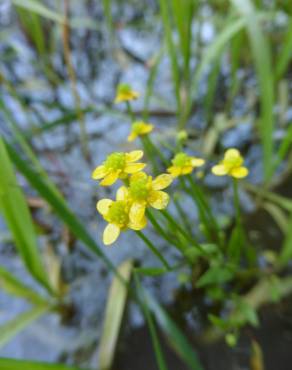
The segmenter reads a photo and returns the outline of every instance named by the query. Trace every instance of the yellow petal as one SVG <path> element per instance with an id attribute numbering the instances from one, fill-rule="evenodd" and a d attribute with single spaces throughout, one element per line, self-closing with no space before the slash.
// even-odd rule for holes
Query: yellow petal
<path id="1" fill-rule="evenodd" d="M 154 126 L 151 124 L 141 124 L 141 129 L 140 134 L 145 134 L 149 133 L 153 130 Z"/>
<path id="2" fill-rule="evenodd" d="M 143 218 L 145 214 L 145 206 L 146 206 L 144 202 L 138 203 L 140 202 L 134 202 L 130 208 L 129 217 L 131 221 L 131 222 L 135 223 L 140 222 Z"/>
<path id="3" fill-rule="evenodd" d="M 249 172 L 247 168 L 245 167 L 239 167 L 232 169 L 230 173 L 230 175 L 236 178 L 243 178 L 247 176 Z"/>
<path id="4" fill-rule="evenodd" d="M 113 224 L 108 224 L 104 230 L 103 237 L 103 242 L 105 245 L 109 245 L 115 242 L 120 234 L 120 229 L 117 225 Z"/>
<path id="5" fill-rule="evenodd" d="M 109 186 L 113 184 L 118 179 L 119 173 L 120 172 L 115 171 L 113 172 L 108 173 L 105 177 L 100 183 L 101 186 Z"/>
<path id="6" fill-rule="evenodd" d="M 148 177 L 146 173 L 144 172 L 136 172 L 138 173 L 133 173 L 135 174 L 131 175 L 130 179 L 130 182 L 134 182 L 138 180 L 146 179 Z"/>
<path id="7" fill-rule="evenodd" d="M 167 174 L 161 174 L 154 179 L 152 183 L 152 188 L 155 190 L 160 190 L 164 189 L 169 186 L 172 182 L 173 181 L 173 177 L 171 175 Z"/>
<path id="8" fill-rule="evenodd" d="M 106 215 L 108 212 L 110 207 L 113 202 L 112 200 L 108 199 L 103 199 L 99 201 L 98 201 L 97 205 L 97 209 L 100 214 L 102 215 Z"/>
<path id="9" fill-rule="evenodd" d="M 191 166 L 186 166 L 182 168 L 181 173 L 182 175 L 186 175 L 191 173 L 193 171 L 193 167 Z"/>
<path id="10" fill-rule="evenodd" d="M 142 158 L 144 154 L 142 150 L 134 150 L 136 151 L 132 151 L 128 153 L 126 153 L 126 161 L 129 162 L 134 162 Z"/>
<path id="11" fill-rule="evenodd" d="M 171 177 L 177 177 L 181 175 L 181 168 L 174 166 L 172 166 L 168 168 L 167 171 L 168 172 L 173 176 Z"/>
<path id="12" fill-rule="evenodd" d="M 147 221 L 146 217 L 144 217 L 138 222 L 133 222 L 131 220 L 128 226 L 130 229 L 136 230 L 140 230 L 146 227 L 147 225 Z"/>
<path id="13" fill-rule="evenodd" d="M 96 167 L 94 171 L 92 173 L 92 178 L 98 180 L 102 178 L 107 175 L 108 170 L 104 167 L 106 166 L 101 165 L 101 166 Z"/>
<path id="14" fill-rule="evenodd" d="M 203 165 L 204 165 L 205 161 L 205 160 L 200 158 L 192 157 L 191 160 L 191 165 L 194 167 L 199 167 Z"/>
<path id="15" fill-rule="evenodd" d="M 147 164 L 141 163 L 131 163 L 127 164 L 124 170 L 125 173 L 129 174 L 133 174 L 142 170 L 146 165 Z"/>
<path id="16" fill-rule="evenodd" d="M 169 202 L 169 195 L 166 193 L 162 191 L 152 191 L 149 196 L 148 199 L 149 204 L 154 208 L 160 210 L 166 208 Z"/>
<path id="17" fill-rule="evenodd" d="M 228 149 L 225 153 L 224 158 L 225 159 L 228 161 L 228 160 L 240 157 L 240 153 L 239 150 L 238 150 L 234 148 L 232 148 Z"/>
<path id="18" fill-rule="evenodd" d="M 224 165 L 218 164 L 220 165 L 217 165 L 213 166 L 211 170 L 213 174 L 219 176 L 223 176 L 227 174 L 227 171 Z"/>
<path id="19" fill-rule="evenodd" d="M 119 188 L 116 194 L 116 200 L 121 201 L 123 201 L 127 199 L 128 195 L 128 193 L 129 193 L 127 188 L 125 187 L 127 186 L 123 186 Z"/>
<path id="20" fill-rule="evenodd" d="M 135 132 L 131 132 L 128 137 L 127 140 L 128 142 L 132 142 L 133 141 L 137 138 L 137 134 Z"/>

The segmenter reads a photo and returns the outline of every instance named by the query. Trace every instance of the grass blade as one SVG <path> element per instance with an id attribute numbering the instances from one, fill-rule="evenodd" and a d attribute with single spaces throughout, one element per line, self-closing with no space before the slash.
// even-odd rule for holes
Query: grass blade
<path id="1" fill-rule="evenodd" d="M 75 236 L 80 240 L 96 255 L 102 259 L 109 269 L 118 274 L 116 268 L 103 252 L 99 245 L 95 242 L 86 229 L 70 209 L 63 198 L 54 185 L 46 181 L 20 157 L 13 147 L 6 143 L 7 149 L 12 160 L 18 169 L 37 192 L 49 203 L 60 218 L 68 227 Z"/>
<path id="2" fill-rule="evenodd" d="M 15 318 L 5 324 L 0 326 L 0 347 L 3 346 L 17 334 L 30 324 L 48 311 L 52 307 L 49 305 L 38 305 L 30 310 L 23 313 L 19 315 Z"/>
<path id="3" fill-rule="evenodd" d="M 103 330 L 99 345 L 99 370 L 110 370 L 113 362 L 117 343 L 126 303 L 127 293 L 128 291 L 125 285 L 121 284 L 120 280 L 115 276 L 110 287 L 105 312 Z M 118 270 L 121 276 L 128 282 L 130 281 L 133 264 L 132 260 L 127 260 L 118 267 Z"/>
<path id="4" fill-rule="evenodd" d="M 136 283 L 137 296 L 139 300 L 140 305 L 144 314 L 150 333 L 153 345 L 156 358 L 159 370 L 167 370 L 167 366 L 164 357 L 156 330 L 153 318 L 151 313 L 147 305 L 147 302 L 144 295 L 144 291 L 141 285 L 137 274 L 134 274 L 135 283 Z"/>
<path id="5" fill-rule="evenodd" d="M 45 299 L 39 294 L 27 286 L 25 285 L 13 275 L 9 272 L 4 269 L 5 268 L 0 267 L 0 289 L 1 289 L 15 296 L 26 299 L 32 303 L 37 304 L 42 304 L 47 303 Z"/>
<path id="6" fill-rule="evenodd" d="M 280 264 L 283 265 L 287 264 L 291 259 L 292 257 L 292 226 L 291 228 L 292 222 L 292 213 L 287 224 L 291 226 L 289 227 L 288 228 L 288 229 L 284 242 L 280 256 L 279 261 Z"/>
<path id="7" fill-rule="evenodd" d="M 64 23 L 65 19 L 64 16 L 50 9 L 44 5 L 37 1 L 33 0 L 12 0 L 12 2 L 15 6 L 23 8 L 32 12 L 40 15 L 46 18 L 59 23 Z"/>
<path id="8" fill-rule="evenodd" d="M 200 81 L 207 68 L 211 66 L 215 62 L 219 59 L 222 53 L 223 49 L 230 40 L 240 31 L 244 28 L 245 23 L 244 19 L 237 19 L 229 22 L 226 26 L 218 35 L 212 43 L 206 50 L 200 63 L 194 75 L 191 85 L 191 93 L 192 97 L 189 99 L 188 104 L 185 110 L 186 117 L 189 115 L 192 107 L 192 102 L 196 99 Z M 183 129 L 183 127 L 180 128 Z"/>
<path id="9" fill-rule="evenodd" d="M 273 80 L 273 75 L 270 49 L 268 41 L 261 29 L 255 8 L 250 0 L 231 0 L 231 2 L 238 11 L 245 23 L 249 38 L 253 57 L 258 78 L 261 109 L 261 114 L 259 122 L 259 131 L 263 147 L 263 155 L 264 177 L 266 181 L 268 180 L 271 175 L 270 169 L 273 158 L 273 140 L 274 122 L 273 111 L 274 103 Z"/>
<path id="10" fill-rule="evenodd" d="M 82 370 L 75 367 L 72 367 L 60 364 L 43 363 L 39 362 L 30 361 L 26 361 L 14 359 L 4 358 L 0 358 L 0 369 L 3 370 L 57 370 Z"/>
<path id="11" fill-rule="evenodd" d="M 24 196 L 17 182 L 8 153 L 7 152 L 2 138 L 0 136 L 0 165 L 1 169 L 0 174 L 0 208 L 8 226 L 12 233 L 17 249 L 23 260 L 27 269 L 37 281 L 41 283 L 48 291 L 53 292 L 48 281 L 37 245 L 35 232 L 31 216 Z"/>
<path id="12" fill-rule="evenodd" d="M 159 304 L 154 300 L 154 298 L 145 292 L 146 301 L 148 306 L 154 315 L 158 324 L 166 335 L 170 343 L 175 350 L 178 354 L 192 370 L 203 370 L 203 368 L 196 353 L 190 344 L 185 336 L 179 328 L 175 323 Z"/>
<path id="13" fill-rule="evenodd" d="M 292 17 L 290 17 L 289 20 L 289 24 L 287 32 L 283 41 L 283 47 L 280 54 L 277 59 L 277 63 L 275 69 L 275 79 L 276 81 L 280 80 L 286 71 L 288 67 L 291 60 L 292 54 Z"/>
<path id="14" fill-rule="evenodd" d="M 170 20 L 170 13 L 169 4 L 168 0 L 159 0 L 161 15 L 162 20 L 164 28 L 165 35 L 165 39 L 168 52 L 171 65 L 171 70 L 174 88 L 177 104 L 177 110 L 179 113 L 181 108 L 180 91 L 180 84 L 179 71 L 175 47 L 173 40 L 172 33 L 172 26 Z"/>

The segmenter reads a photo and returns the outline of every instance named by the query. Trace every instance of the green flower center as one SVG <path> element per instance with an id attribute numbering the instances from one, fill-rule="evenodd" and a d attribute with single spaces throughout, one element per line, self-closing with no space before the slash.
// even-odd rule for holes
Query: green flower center
<path id="1" fill-rule="evenodd" d="M 144 200 L 148 197 L 149 191 L 149 182 L 147 178 L 143 179 L 139 179 L 131 182 L 130 185 L 130 194 L 134 200 Z"/>
<path id="2" fill-rule="evenodd" d="M 105 162 L 105 167 L 108 169 L 118 170 L 122 170 L 125 166 L 126 162 L 125 155 L 126 154 L 117 152 L 118 153 L 113 153 L 107 157 L 106 161 Z"/>
<path id="3" fill-rule="evenodd" d="M 125 94 L 127 94 L 131 92 L 131 88 L 130 85 L 126 84 L 120 84 L 118 87 L 118 93 Z"/>
<path id="4" fill-rule="evenodd" d="M 127 203 L 124 201 L 117 201 L 113 203 L 112 204 L 107 215 L 107 218 L 110 223 L 113 223 L 122 226 L 128 225 L 127 224 L 129 220 L 128 210 Z"/>
<path id="5" fill-rule="evenodd" d="M 240 157 L 236 157 L 232 158 L 228 158 L 228 160 L 223 161 L 224 166 L 228 169 L 234 169 L 232 168 L 240 167 L 243 162 L 243 159 Z"/>
<path id="6" fill-rule="evenodd" d="M 177 167 L 183 167 L 188 165 L 189 163 L 189 156 L 187 154 L 183 153 L 178 153 L 174 158 L 172 161 L 173 165 Z"/>

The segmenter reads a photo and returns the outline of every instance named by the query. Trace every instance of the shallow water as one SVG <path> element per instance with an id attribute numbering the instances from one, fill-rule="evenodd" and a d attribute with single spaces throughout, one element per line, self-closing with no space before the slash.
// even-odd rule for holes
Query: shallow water
<path id="1" fill-rule="evenodd" d="M 81 98 L 81 107 L 89 110 L 84 116 L 88 135 L 91 164 L 83 158 L 79 140 L 79 124 L 75 119 L 67 125 L 55 127 L 33 138 L 32 144 L 42 164 L 64 194 L 70 206 L 87 227 L 96 240 L 102 245 L 101 236 L 104 224 L 96 213 L 95 204 L 98 199 L 112 195 L 109 190 L 99 187 L 91 178 L 91 170 L 111 152 L 136 149 L 136 145 L 125 142 L 129 129 L 129 119 L 122 107 L 111 107 L 118 81 L 128 82 L 143 95 L 133 106 L 135 111 L 142 112 L 144 95 L 149 74 L 147 63 L 157 52 L 160 44 L 161 28 L 153 21 L 156 8 L 150 6 L 143 15 L 144 6 L 138 3 L 135 12 L 131 6 L 116 7 L 113 12 L 120 15 L 119 48 L 113 50 L 106 33 L 106 25 L 101 22 L 100 30 L 84 32 L 80 30 L 73 33 L 72 38 L 73 49 L 72 58 L 78 77 L 77 89 Z M 96 350 L 102 327 L 102 321 L 108 289 L 112 276 L 102 263 L 77 242 L 69 246 L 63 236 L 63 227 L 47 209 L 41 209 L 34 212 L 34 217 L 48 226 L 51 232 L 40 237 L 40 244 L 44 251 L 51 244 L 62 265 L 63 280 L 70 285 L 70 299 L 74 309 L 69 317 L 63 323 L 58 315 L 49 314 L 26 329 L 0 350 L 0 356 L 75 363 L 85 366 L 95 366 L 97 359 Z M 12 27 L 11 36 L 0 45 L 0 51 L 6 55 L 12 49 L 12 60 L 1 62 L 3 72 L 34 110 L 24 113 L 19 104 L 4 91 L 2 96 L 5 104 L 23 130 L 28 130 L 60 118 L 67 112 L 75 109 L 70 83 L 64 70 L 64 64 L 58 53 L 53 59 L 54 68 L 61 77 L 60 85 L 54 87 L 44 76 L 44 71 L 37 66 L 34 52 L 18 29 L 15 17 L 6 1 L 0 8 L 1 32 L 7 27 Z M 129 305 L 126 328 L 120 343 L 115 368 L 147 370 L 156 368 L 151 345 L 142 316 L 133 303 Z M 261 150 L 254 140 L 251 118 L 241 119 L 253 110 L 243 96 L 235 101 L 234 116 L 239 117 L 231 128 L 221 134 L 219 140 L 221 148 L 226 148 L 233 144 L 245 151 L 247 164 L 251 171 L 250 180 L 256 184 L 262 180 Z M 173 112 L 174 103 L 168 58 L 164 57 L 161 62 L 154 87 L 155 93 L 150 102 L 150 119 L 157 127 L 153 140 L 174 139 L 176 118 Z M 271 309 L 263 319 L 263 326 L 259 331 L 252 332 L 263 346 L 267 362 L 267 370 L 275 370 L 276 358 L 291 358 L 287 350 L 291 336 L 290 330 L 276 346 L 275 339 L 284 324 Z M 247 341 L 243 334 L 243 344 L 233 352 L 221 343 L 199 349 L 207 370 L 248 369 L 249 351 Z M 102 249 L 115 265 L 131 257 L 146 266 L 155 266 L 158 262 L 132 233 L 124 233 L 116 246 Z M 219 179 L 208 174 L 204 180 L 212 195 L 212 205 L 220 218 L 224 214 L 230 218 L 233 212 L 229 201 L 232 196 L 231 188 L 226 179 Z M 177 294 L 179 283 L 172 273 L 156 279 L 145 278 L 145 286 L 164 304 L 171 308 Z M 23 267 L 10 243 L 2 243 L 0 247 L 1 264 L 32 286 L 38 288 Z M 25 303 L 0 292 L 0 324 L 27 308 Z M 204 113 L 199 106 L 190 119 L 190 130 L 196 137 L 189 143 L 194 153 L 202 150 L 200 136 L 205 134 Z M 265 219 L 255 213 L 255 206 L 247 192 L 241 192 L 241 199 L 244 210 L 252 215 L 246 220 L 258 231 L 266 227 Z M 165 345 L 170 370 L 185 369 L 173 352 Z M 175 261 L 176 255 L 161 240 L 155 239 L 155 243 L 167 259 Z M 101 18 L 101 9 L 97 6 L 87 10 L 75 1 L 82 15 Z M 202 324 L 193 313 L 185 312 L 185 317 L 190 317 L 189 328 L 199 331 Z M 204 42 L 209 43 L 214 36 L 211 25 L 207 23 L 202 29 Z M 188 208 L 189 200 L 186 196 L 182 201 L 188 211 L 193 224 L 198 225 L 196 210 Z M 269 242 L 279 241 L 277 231 L 273 225 L 269 231 Z M 21 177 L 20 180 L 27 194 L 36 196 Z M 4 118 L 0 116 L 1 133 L 7 136 Z M 216 102 L 216 109 L 221 110 L 221 98 L 219 93 Z M 255 81 L 251 77 L 247 82 L 253 90 Z M 1 235 L 7 233 L 1 223 Z M 155 238 L 153 231 L 149 230 L 150 236 Z M 276 370 L 289 370 L 286 366 Z M 202 95 L 206 85 L 203 80 Z"/>

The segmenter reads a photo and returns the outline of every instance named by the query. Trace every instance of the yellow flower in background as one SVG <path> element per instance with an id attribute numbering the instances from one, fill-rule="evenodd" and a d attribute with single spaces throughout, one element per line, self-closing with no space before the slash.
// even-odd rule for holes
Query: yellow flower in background
<path id="1" fill-rule="evenodd" d="M 219 164 L 212 167 L 212 173 L 218 176 L 221 176 L 228 175 L 235 178 L 243 178 L 247 176 L 249 172 L 247 168 L 243 166 L 244 159 L 243 158 L 238 150 L 234 148 L 231 148 L 226 151 L 223 159 Z"/>
<path id="2" fill-rule="evenodd" d="M 140 93 L 136 91 L 133 90 L 129 84 L 125 84 L 123 83 L 118 85 L 116 95 L 114 102 L 116 103 L 125 102 L 137 99 L 140 95 Z"/>
<path id="3" fill-rule="evenodd" d="M 134 141 L 137 137 L 145 135 L 149 133 L 153 130 L 154 126 L 151 124 L 141 121 L 137 121 L 132 124 L 132 126 L 131 131 L 127 139 L 129 142 Z"/>
<path id="4" fill-rule="evenodd" d="M 165 192 L 161 190 L 169 186 L 173 180 L 172 176 L 168 174 L 162 174 L 158 176 L 154 179 L 150 176 L 143 172 L 139 172 L 131 176 L 129 184 L 128 195 L 132 203 L 130 207 L 129 216 L 131 221 L 136 223 L 143 219 L 145 214 L 146 207 L 149 206 L 159 210 L 165 209 L 169 202 L 169 195 Z"/>
<path id="5" fill-rule="evenodd" d="M 128 191 L 125 187 L 121 187 L 117 192 L 116 201 L 109 199 L 104 199 L 100 200 L 97 204 L 97 209 L 98 211 L 108 223 L 103 233 L 103 242 L 105 245 L 109 245 L 115 242 L 119 236 L 121 232 L 129 229 L 136 230 L 140 230 L 147 226 L 147 221 L 145 217 L 134 221 L 130 220 L 129 214 L 131 203 L 129 203 L 128 195 Z"/>
<path id="6" fill-rule="evenodd" d="M 104 162 L 93 171 L 92 176 L 93 179 L 98 180 L 103 179 L 100 183 L 100 185 L 105 186 L 109 186 L 113 184 L 118 178 L 122 179 L 126 178 L 128 174 L 133 174 L 142 170 L 147 164 L 141 163 L 134 163 L 142 158 L 144 153 L 140 150 L 136 150 L 128 153 L 120 152 L 116 152 L 109 155 Z"/>
<path id="7" fill-rule="evenodd" d="M 187 155 L 186 153 L 181 152 L 177 154 L 176 154 L 174 158 L 172 160 L 172 166 L 171 166 L 166 170 L 174 177 L 176 177 L 189 174 L 194 170 L 194 168 L 202 166 L 205 162 L 204 159 L 199 158 Z"/>

